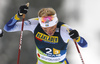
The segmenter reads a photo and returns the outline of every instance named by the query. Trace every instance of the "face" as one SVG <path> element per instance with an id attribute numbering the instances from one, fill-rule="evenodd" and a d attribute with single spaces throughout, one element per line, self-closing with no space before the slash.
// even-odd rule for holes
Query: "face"
<path id="1" fill-rule="evenodd" d="M 56 30 L 57 25 L 55 25 L 51 27 L 42 27 L 42 28 L 46 34 L 48 34 L 50 36 L 54 35 L 54 34 Z"/>

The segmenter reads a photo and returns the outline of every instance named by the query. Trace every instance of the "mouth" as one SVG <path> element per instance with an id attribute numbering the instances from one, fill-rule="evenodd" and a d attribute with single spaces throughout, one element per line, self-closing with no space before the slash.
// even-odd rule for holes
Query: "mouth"
<path id="1" fill-rule="evenodd" d="M 49 36 L 52 36 L 54 34 L 52 33 L 48 33 Z"/>
<path id="2" fill-rule="evenodd" d="M 51 32 L 46 34 L 48 34 L 50 36 L 54 35 L 56 28 Z"/>

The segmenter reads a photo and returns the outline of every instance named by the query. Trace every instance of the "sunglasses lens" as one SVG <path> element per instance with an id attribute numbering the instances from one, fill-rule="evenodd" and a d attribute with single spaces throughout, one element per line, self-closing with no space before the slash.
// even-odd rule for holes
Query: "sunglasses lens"
<path id="1" fill-rule="evenodd" d="M 52 16 L 49 16 L 45 17 L 41 17 L 41 21 L 44 23 L 50 21 L 51 21 L 55 18 Z"/>

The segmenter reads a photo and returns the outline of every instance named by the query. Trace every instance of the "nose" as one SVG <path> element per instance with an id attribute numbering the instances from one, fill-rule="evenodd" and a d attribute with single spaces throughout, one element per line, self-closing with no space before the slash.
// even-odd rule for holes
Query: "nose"
<path id="1" fill-rule="evenodd" d="M 47 33 L 50 37 L 53 33 L 53 32 L 49 30 Z"/>
<path id="2" fill-rule="evenodd" d="M 46 32 L 50 33 L 53 31 L 49 30 Z"/>

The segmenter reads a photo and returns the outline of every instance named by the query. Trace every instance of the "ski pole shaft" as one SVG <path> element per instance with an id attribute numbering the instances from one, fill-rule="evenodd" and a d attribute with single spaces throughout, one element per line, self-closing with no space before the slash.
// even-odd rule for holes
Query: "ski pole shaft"
<path id="1" fill-rule="evenodd" d="M 22 41 L 23 31 L 24 21 L 24 17 L 22 20 L 22 25 L 20 37 L 20 41 L 19 46 L 18 55 L 17 64 L 19 64 L 20 56 L 21 47 Z M 24 13 L 23 17 L 25 15 Z"/>
<path id="2" fill-rule="evenodd" d="M 77 50 L 79 54 L 83 64 L 85 64 L 81 54 L 77 44 L 78 43 L 74 42 L 76 46 Z"/>
<path id="3" fill-rule="evenodd" d="M 24 24 L 25 14 L 23 14 L 22 19 L 22 24 L 20 37 L 19 48 L 18 53 L 17 64 L 19 64 L 20 57 L 21 47 L 23 34 L 23 30 Z M 29 3 L 25 4 L 28 6 L 26 7 L 29 7 Z"/>
<path id="4" fill-rule="evenodd" d="M 81 59 L 82 63 L 83 64 L 85 64 L 80 51 L 78 46 L 76 42 L 76 39 L 73 39 L 74 43 L 75 43 L 76 47 Z M 70 34 L 70 31 L 68 27 L 67 26 L 67 30 Z"/>

